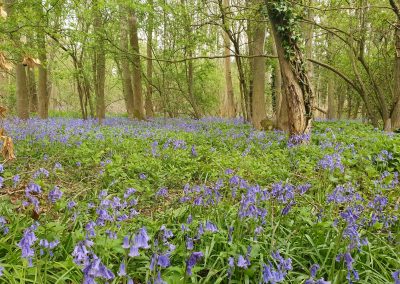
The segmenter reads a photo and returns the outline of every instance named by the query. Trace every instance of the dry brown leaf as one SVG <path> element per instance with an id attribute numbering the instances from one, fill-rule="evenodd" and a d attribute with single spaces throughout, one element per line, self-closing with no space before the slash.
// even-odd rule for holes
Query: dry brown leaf
<path id="1" fill-rule="evenodd" d="M 0 107 L 0 116 L 1 118 L 5 118 L 6 116 L 7 109 L 5 107 L 1 106 Z M 1 135 L 3 135 L 2 133 Z"/>
<path id="2" fill-rule="evenodd" d="M 12 65 L 7 61 L 3 53 L 1 51 L 0 54 L 0 69 L 3 69 L 8 71 L 12 69 Z"/>
<path id="3" fill-rule="evenodd" d="M 6 161 L 9 161 L 15 159 L 14 149 L 13 142 L 11 138 L 7 136 L 2 136 L 1 138 L 3 141 L 3 146 L 2 151 L 1 151 L 3 156 Z"/>
<path id="4" fill-rule="evenodd" d="M 40 60 L 36 58 L 31 57 L 27 56 L 29 57 L 24 57 L 22 64 L 25 66 L 27 66 L 31 68 L 33 68 L 41 64 Z"/>

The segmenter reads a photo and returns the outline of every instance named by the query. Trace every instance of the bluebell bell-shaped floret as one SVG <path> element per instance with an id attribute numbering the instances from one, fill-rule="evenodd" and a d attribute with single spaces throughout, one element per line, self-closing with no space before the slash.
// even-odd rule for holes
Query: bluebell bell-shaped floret
<path id="1" fill-rule="evenodd" d="M 218 230 L 217 226 L 213 223 L 211 221 L 207 220 L 206 222 L 205 229 L 206 231 L 213 232 L 218 232 Z"/>
<path id="2" fill-rule="evenodd" d="M 149 248 L 148 242 L 150 239 L 148 235 L 145 227 L 142 227 L 139 231 L 135 236 L 134 241 L 135 239 L 135 246 L 139 247 L 137 248 L 142 248 L 146 249 Z"/>
<path id="3" fill-rule="evenodd" d="M 187 250 L 193 250 L 194 248 L 194 246 L 193 239 L 187 236 L 186 237 L 186 246 Z"/>
<path id="4" fill-rule="evenodd" d="M 187 275 L 191 276 L 192 274 L 192 269 L 203 256 L 203 253 L 201 252 L 193 252 L 189 257 L 189 258 L 186 262 L 186 271 Z"/>
<path id="5" fill-rule="evenodd" d="M 122 277 L 127 275 L 126 273 L 126 269 L 125 262 L 121 262 L 118 273 L 118 276 Z"/>
<path id="6" fill-rule="evenodd" d="M 163 268 L 166 268 L 170 266 L 170 259 L 169 254 L 162 254 L 158 256 L 157 265 Z"/>
<path id="7" fill-rule="evenodd" d="M 96 227 L 96 223 L 93 221 L 91 221 L 87 223 L 85 227 L 86 233 L 87 238 L 91 238 L 96 236 L 95 227 Z"/>
<path id="8" fill-rule="evenodd" d="M 126 199 L 131 196 L 136 192 L 136 189 L 132 188 L 128 188 L 124 194 L 124 198 Z"/>
<path id="9" fill-rule="evenodd" d="M 400 270 L 396 270 L 398 271 L 394 271 L 392 274 L 392 277 L 394 281 L 394 284 L 400 284 Z"/>
<path id="10" fill-rule="evenodd" d="M 168 189 L 166 187 L 162 187 L 164 188 L 161 188 L 157 191 L 156 196 L 163 197 L 167 197 L 168 195 Z"/>
<path id="11" fill-rule="evenodd" d="M 129 254 L 127 254 L 131 257 L 135 257 L 140 255 L 139 250 L 139 248 L 135 245 L 131 245 L 130 248 Z"/>
<path id="12" fill-rule="evenodd" d="M 34 230 L 37 228 L 31 226 L 31 227 L 25 229 L 22 238 L 18 244 L 18 247 L 21 248 L 21 257 L 27 259 L 31 267 L 32 263 L 32 259 L 35 254 L 35 252 L 33 248 L 32 247 L 35 243 L 37 240 Z"/>
<path id="13" fill-rule="evenodd" d="M 250 262 L 248 258 L 243 256 L 244 255 L 239 255 L 237 261 L 237 265 L 238 267 L 247 269 L 250 264 Z"/>
<path id="14" fill-rule="evenodd" d="M 48 197 L 49 201 L 53 203 L 55 203 L 60 199 L 62 198 L 63 192 L 59 189 L 60 188 L 56 186 L 49 192 Z"/>

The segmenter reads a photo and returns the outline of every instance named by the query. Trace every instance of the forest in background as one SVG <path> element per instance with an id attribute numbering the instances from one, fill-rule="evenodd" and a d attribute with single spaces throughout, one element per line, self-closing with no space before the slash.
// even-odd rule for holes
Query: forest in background
<path id="1" fill-rule="evenodd" d="M 395 0 L 322 1 L 318 0 L 290 1 L 234 0 L 149 0 L 145 1 L 61 0 L 3 0 L 1 4 L 0 43 L 1 59 L 5 68 L 0 75 L 0 93 L 3 104 L 23 119 L 36 115 L 45 119 L 53 111 L 75 112 L 85 119 L 92 117 L 103 119 L 107 113 L 125 113 L 132 118 L 142 119 L 154 116 L 176 117 L 181 116 L 198 118 L 206 116 L 241 117 L 261 129 L 261 121 L 268 118 L 276 128 L 286 130 L 290 128 L 290 112 L 296 112 L 296 106 L 287 101 L 287 81 L 298 71 L 305 74 L 310 83 L 297 87 L 310 89 L 310 100 L 303 96 L 302 101 L 310 106 L 301 106 L 305 116 L 332 119 L 363 119 L 386 130 L 400 128 L 400 3 Z M 285 62 L 276 60 L 280 52 L 292 68 L 285 68 Z"/>

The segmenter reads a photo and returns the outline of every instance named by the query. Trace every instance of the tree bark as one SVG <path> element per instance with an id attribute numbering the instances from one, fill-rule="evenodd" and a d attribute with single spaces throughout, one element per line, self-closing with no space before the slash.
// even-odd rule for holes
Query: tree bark
<path id="1" fill-rule="evenodd" d="M 146 74 L 147 78 L 146 87 L 145 108 L 147 117 L 154 117 L 154 108 L 152 99 L 153 91 L 153 62 L 152 58 L 153 52 L 152 53 L 153 45 L 153 29 L 154 21 L 153 17 L 154 17 L 152 12 L 148 13 L 147 36 L 147 47 L 146 45 L 147 53 L 147 67 Z M 153 0 L 148 0 L 148 3 L 153 11 Z"/>
<path id="2" fill-rule="evenodd" d="M 35 73 L 33 68 L 27 68 L 28 75 L 27 78 L 29 94 L 29 104 L 30 112 L 32 113 L 36 113 L 38 109 L 38 101 L 36 83 L 36 78 Z"/>
<path id="3" fill-rule="evenodd" d="M 225 82 L 226 84 L 226 93 L 223 102 L 223 116 L 230 118 L 236 117 L 236 110 L 234 96 L 233 83 L 232 79 L 231 62 L 231 57 L 230 59 L 231 52 L 231 48 L 230 50 L 231 45 L 228 33 L 225 31 L 223 32 L 224 48 L 224 55 L 226 56 L 224 59 Z M 223 5 L 224 9 L 228 8 L 230 4 L 228 0 L 224 0 Z"/>
<path id="4" fill-rule="evenodd" d="M 265 82 L 265 57 L 260 56 L 252 59 L 252 90 L 251 101 L 252 113 L 251 117 L 253 126 L 257 129 L 262 129 L 261 121 L 266 118 Z M 263 22 L 264 18 L 262 15 L 257 15 L 257 21 L 252 24 L 253 28 L 252 30 L 253 34 L 253 48 L 254 56 L 260 55 L 264 54 L 265 39 L 266 31 L 266 24 Z M 263 2 L 256 0 L 255 4 L 259 5 Z"/>
<path id="5" fill-rule="evenodd" d="M 43 119 L 47 119 L 48 117 L 49 94 L 48 91 L 48 78 L 47 61 L 46 46 L 46 42 L 45 35 L 39 31 L 38 35 L 38 39 L 39 57 L 41 64 L 38 68 L 38 107 L 38 112 L 39 118 Z"/>
<path id="6" fill-rule="evenodd" d="M 298 46 L 297 42 L 292 40 L 292 31 L 290 31 L 290 23 L 287 22 L 288 18 L 285 11 L 279 11 L 273 7 L 272 2 L 276 2 L 265 0 L 276 46 L 282 76 L 284 95 L 286 96 L 288 109 L 289 132 L 291 136 L 296 136 L 310 133 L 312 124 L 313 114 L 313 94 L 304 66 L 303 56 Z M 284 25 L 287 28 L 284 33 L 279 32 L 277 28 Z M 287 56 L 287 51 L 291 51 L 291 57 Z"/>
<path id="7" fill-rule="evenodd" d="M 391 116 L 392 129 L 400 129 L 400 0 L 396 1 L 398 2 L 396 5 L 395 0 L 390 0 L 390 3 L 397 17 L 397 22 L 395 28 L 395 56 L 394 79 L 394 90 L 393 99 L 394 103 L 392 111 Z"/>
<path id="8" fill-rule="evenodd" d="M 141 69 L 140 55 L 138 33 L 138 27 L 137 18 L 134 11 L 131 11 L 129 18 L 129 24 L 130 38 L 131 48 L 133 53 L 132 57 L 133 65 L 133 76 L 134 96 L 134 100 L 133 117 L 140 120 L 145 120 L 145 112 L 143 102 L 142 90 Z"/>
<path id="9" fill-rule="evenodd" d="M 105 117 L 105 78 L 106 60 L 104 46 L 105 41 L 104 41 L 102 33 L 103 31 L 103 21 L 102 17 L 101 12 L 98 7 L 95 6 L 94 30 L 96 39 L 96 44 L 94 54 L 94 81 L 96 101 L 96 111 L 97 119 L 101 122 Z M 96 3 L 93 5 L 97 5 L 97 1 Z"/>
<path id="10" fill-rule="evenodd" d="M 327 118 L 331 120 L 336 119 L 336 113 L 335 96 L 334 98 L 335 90 L 335 82 L 332 78 L 328 78 L 327 87 L 327 91 L 328 109 Z"/>
<path id="11" fill-rule="evenodd" d="M 121 75 L 122 79 L 123 91 L 126 102 L 126 107 L 129 118 L 133 118 L 134 99 L 132 83 L 131 73 L 129 61 L 126 54 L 128 53 L 129 49 L 128 35 L 127 22 L 125 15 L 124 17 L 124 12 L 122 7 L 120 7 L 120 39 L 121 59 Z"/>
<path id="12" fill-rule="evenodd" d="M 20 119 L 29 119 L 29 95 L 27 81 L 27 77 L 25 67 L 22 63 L 18 63 L 15 68 L 16 72 L 16 88 L 17 110 L 17 114 Z"/>

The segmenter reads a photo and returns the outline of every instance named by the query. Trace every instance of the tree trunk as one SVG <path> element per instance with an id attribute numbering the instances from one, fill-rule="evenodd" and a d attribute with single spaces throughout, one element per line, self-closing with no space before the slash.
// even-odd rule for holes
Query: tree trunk
<path id="1" fill-rule="evenodd" d="M 290 24 L 288 22 L 287 10 L 279 10 L 274 7 L 272 1 L 266 1 L 270 21 L 274 37 L 280 65 L 283 83 L 283 88 L 287 101 L 288 112 L 289 130 L 291 137 L 310 133 L 312 124 L 313 114 L 313 96 L 312 89 L 305 71 L 303 57 L 296 41 L 291 38 Z M 283 27 L 290 28 L 283 33 L 278 31 L 278 27 Z M 289 50 L 292 56 L 286 55 Z M 301 143 L 306 141 L 297 141 Z"/>
<path id="2" fill-rule="evenodd" d="M 35 73 L 33 68 L 27 68 L 28 75 L 27 77 L 29 93 L 29 102 L 30 112 L 32 113 L 36 113 L 38 109 L 38 100 L 37 93 Z"/>
<path id="3" fill-rule="evenodd" d="M 126 102 L 126 107 L 129 118 L 133 118 L 134 99 L 132 83 L 131 73 L 129 61 L 127 57 L 127 54 L 129 50 L 128 33 L 126 22 L 127 22 L 123 11 L 122 7 L 120 7 L 120 34 L 121 32 L 120 39 L 121 59 L 121 75 L 122 79 L 123 91 Z"/>
<path id="4" fill-rule="evenodd" d="M 153 85 L 153 64 L 152 55 L 153 29 L 154 22 L 153 17 L 153 12 L 148 13 L 148 14 L 147 39 L 147 67 L 146 74 L 147 78 L 146 89 L 145 108 L 147 117 L 153 117 L 154 115 L 154 109 L 152 100 L 153 88 L 152 83 Z M 153 0 L 148 0 L 148 3 L 152 9 L 153 11 Z"/>
<path id="5" fill-rule="evenodd" d="M 95 7 L 94 29 L 96 40 L 96 45 L 94 53 L 94 82 L 96 101 L 96 111 L 97 119 L 101 122 L 105 117 L 105 78 L 106 60 L 104 46 L 104 41 L 102 33 L 103 31 L 103 21 L 102 17 L 101 12 L 98 7 Z"/>
<path id="6" fill-rule="evenodd" d="M 38 68 L 39 73 L 38 78 L 38 114 L 41 119 L 48 119 L 48 106 L 49 102 L 48 85 L 48 80 L 47 59 L 46 48 L 45 35 L 39 31 L 38 35 L 38 39 L 39 57 L 41 64 Z"/>
<path id="7" fill-rule="evenodd" d="M 138 33 L 138 29 L 137 18 L 133 10 L 129 17 L 130 42 L 133 54 L 132 56 L 133 66 L 133 76 L 134 96 L 134 100 L 133 117 L 140 120 L 145 120 L 145 112 L 143 102 L 142 90 L 141 71 L 140 55 Z"/>
<path id="8" fill-rule="evenodd" d="M 335 82 L 332 78 L 328 78 L 327 94 L 328 107 L 327 118 L 331 120 L 336 119 L 336 108 L 334 95 L 335 93 Z"/>
<path id="9" fill-rule="evenodd" d="M 253 83 L 251 99 L 252 115 L 251 117 L 253 126 L 257 129 L 262 129 L 261 120 L 266 119 L 266 111 L 265 88 L 265 58 L 261 56 L 252 59 L 252 75 L 251 73 Z M 254 56 L 260 55 L 264 54 L 265 39 L 266 31 L 266 26 L 264 22 L 263 23 L 264 17 L 258 14 L 257 21 L 253 23 L 253 48 Z M 255 4 L 261 4 L 261 1 L 257 0 Z"/>
<path id="10" fill-rule="evenodd" d="M 287 103 L 286 96 L 282 92 L 282 76 L 279 62 L 276 62 L 274 69 L 274 89 L 276 100 L 276 112 L 275 116 L 276 122 L 276 127 L 280 130 L 287 132 L 289 131 L 288 115 L 287 110 Z M 271 37 L 272 45 L 272 51 L 274 56 L 278 56 L 275 41 L 273 36 Z"/>
<path id="11" fill-rule="evenodd" d="M 20 119 L 29 119 L 29 95 L 27 81 L 27 77 L 25 67 L 22 63 L 18 63 L 15 68 L 16 72 L 16 88 L 17 110 L 17 114 Z"/>
<path id="12" fill-rule="evenodd" d="M 392 129 L 400 129 L 400 0 L 397 0 L 398 4 L 396 6 L 395 0 L 390 0 L 390 3 L 397 17 L 397 23 L 395 27 L 395 55 L 394 86 L 394 90 L 393 99 L 394 103 L 392 111 L 391 116 Z"/>
<path id="13" fill-rule="evenodd" d="M 233 84 L 232 80 L 231 61 L 231 52 L 230 48 L 231 44 L 230 42 L 228 33 L 224 31 L 223 33 L 224 47 L 224 56 L 225 54 L 224 63 L 225 78 L 226 88 L 226 93 L 225 97 L 223 101 L 223 116 L 230 118 L 236 117 L 236 112 L 234 96 Z M 223 7 L 226 8 L 230 6 L 229 0 L 224 0 Z"/>

